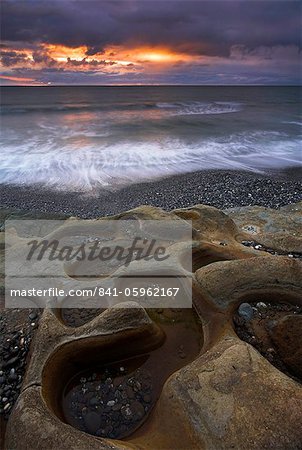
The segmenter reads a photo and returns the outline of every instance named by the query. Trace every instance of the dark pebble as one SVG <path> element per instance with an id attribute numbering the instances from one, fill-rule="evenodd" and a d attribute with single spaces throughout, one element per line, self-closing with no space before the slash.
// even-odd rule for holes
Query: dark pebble
<path id="1" fill-rule="evenodd" d="M 252 306 L 248 303 L 241 303 L 238 309 L 238 314 L 243 318 L 248 321 L 250 321 L 253 317 L 254 312 Z"/>
<path id="2" fill-rule="evenodd" d="M 8 376 L 8 380 L 11 382 L 12 382 L 18 379 L 18 376 L 15 374 L 11 374 Z"/>
<path id="3" fill-rule="evenodd" d="M 36 319 L 38 315 L 37 312 L 31 312 L 29 315 L 29 319 L 31 320 L 35 320 Z"/>
<path id="4" fill-rule="evenodd" d="M 100 401 L 96 398 L 94 397 L 90 399 L 89 404 L 92 406 L 96 406 L 99 402 Z"/>
<path id="5" fill-rule="evenodd" d="M 100 427 L 101 425 L 102 420 L 100 416 L 95 412 L 89 412 L 85 415 L 84 416 L 84 423 L 86 428 L 89 433 L 91 433 L 95 434 Z"/>
<path id="6" fill-rule="evenodd" d="M 136 401 L 131 404 L 131 410 L 136 420 L 140 420 L 144 417 L 145 413 L 145 411 L 144 407 L 140 402 Z"/>
<path id="7" fill-rule="evenodd" d="M 15 357 L 14 357 L 10 359 L 3 364 L 3 368 L 9 367 L 13 365 L 18 361 L 19 357 L 17 356 Z"/>

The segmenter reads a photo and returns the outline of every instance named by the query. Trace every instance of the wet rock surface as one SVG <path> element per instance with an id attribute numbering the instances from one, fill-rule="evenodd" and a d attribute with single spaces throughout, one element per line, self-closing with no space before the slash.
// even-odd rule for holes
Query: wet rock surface
<path id="1" fill-rule="evenodd" d="M 283 302 L 281 303 L 257 301 L 251 303 L 242 303 L 234 316 L 234 323 L 236 332 L 239 337 L 253 346 L 272 364 L 280 370 L 297 381 L 302 382 L 302 356 L 301 352 L 302 344 L 302 306 L 292 304 Z"/>
<path id="2" fill-rule="evenodd" d="M 287 256 L 291 258 L 293 258 L 302 259 L 302 253 L 298 252 L 290 252 L 274 250 L 274 249 L 267 247 L 252 240 L 245 240 L 241 242 L 244 246 L 252 248 L 256 250 L 263 251 L 275 256 Z"/>

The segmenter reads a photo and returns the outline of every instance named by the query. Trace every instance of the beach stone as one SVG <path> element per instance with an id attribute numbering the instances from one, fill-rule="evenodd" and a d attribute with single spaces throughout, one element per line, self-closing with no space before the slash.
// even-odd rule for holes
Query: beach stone
<path id="1" fill-rule="evenodd" d="M 238 310 L 238 314 L 246 320 L 249 321 L 253 318 L 253 314 L 254 312 L 252 306 L 248 303 L 243 303 L 239 306 Z"/>
<path id="2" fill-rule="evenodd" d="M 127 386 L 126 389 L 126 394 L 129 399 L 133 399 L 135 396 L 135 394 L 133 390 L 130 386 Z"/>
<path id="3" fill-rule="evenodd" d="M 256 305 L 256 307 L 260 309 L 261 310 L 265 310 L 267 307 L 267 305 L 263 302 L 258 302 Z"/>
<path id="4" fill-rule="evenodd" d="M 36 319 L 38 315 L 37 312 L 33 311 L 35 312 L 31 312 L 29 315 L 29 319 L 31 320 L 35 320 Z"/>
<path id="5" fill-rule="evenodd" d="M 4 363 L 3 366 L 4 368 L 12 366 L 19 361 L 19 357 L 17 356 L 12 358 L 11 358 Z"/>
<path id="6" fill-rule="evenodd" d="M 88 412 L 88 413 L 84 415 L 84 423 L 86 428 L 89 433 L 91 433 L 95 434 L 98 429 L 100 428 L 102 420 L 100 416 L 95 412 Z"/>
<path id="7" fill-rule="evenodd" d="M 90 399 L 89 404 L 92 406 L 94 406 L 98 404 L 99 402 L 97 398 L 94 397 Z"/>
<path id="8" fill-rule="evenodd" d="M 18 376 L 14 373 L 10 373 L 8 377 L 8 379 L 10 382 L 14 381 L 18 379 Z"/>
<path id="9" fill-rule="evenodd" d="M 131 405 L 131 411 L 134 416 L 136 420 L 140 420 L 144 417 L 145 413 L 145 411 L 144 407 L 140 402 L 136 401 L 134 401 Z"/>
<path id="10" fill-rule="evenodd" d="M 132 417 L 133 413 L 130 407 L 128 406 L 124 406 L 121 408 L 121 412 L 123 416 L 127 419 L 130 419 Z"/>

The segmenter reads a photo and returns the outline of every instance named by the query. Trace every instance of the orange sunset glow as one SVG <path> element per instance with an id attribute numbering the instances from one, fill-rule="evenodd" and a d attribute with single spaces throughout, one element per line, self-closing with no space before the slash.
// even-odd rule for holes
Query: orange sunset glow
<path id="1" fill-rule="evenodd" d="M 35 81 L 31 78 L 20 77 L 8 76 L 3 76 L 5 75 L 1 76 L 1 78 L 10 80 L 15 81 Z"/>
<path id="2" fill-rule="evenodd" d="M 141 47 L 128 49 L 123 47 L 118 47 L 118 46 L 107 48 L 102 51 L 91 56 L 87 56 L 88 47 L 82 46 L 75 48 L 67 47 L 62 45 L 44 44 L 43 47 L 48 56 L 59 62 L 67 62 L 69 59 L 77 61 L 82 61 L 84 58 L 88 63 L 94 60 L 99 61 L 114 62 L 123 65 L 123 64 L 140 63 L 171 63 L 179 61 L 188 61 L 194 59 L 192 56 L 187 54 L 174 52 L 167 48 L 159 48 Z"/>
<path id="3" fill-rule="evenodd" d="M 93 70 L 97 73 L 104 73 L 109 75 L 117 72 L 120 74 L 154 72 L 158 73 L 163 72 L 179 62 L 184 63 L 199 62 L 202 57 L 175 51 L 167 47 L 159 46 L 155 47 L 145 46 L 109 46 L 90 55 L 89 47 L 85 46 L 71 47 L 59 44 L 41 44 L 34 51 L 27 48 L 21 49 L 10 49 L 15 53 L 16 57 L 14 63 L 14 68 L 25 68 L 28 70 L 44 70 L 48 68 L 67 71 L 80 71 L 84 73 Z M 11 78 L 9 74 L 5 79 L 22 83 L 31 83 L 36 81 L 34 79 L 16 76 Z M 47 80 L 40 84 L 48 84 Z M 3 53 L 5 59 L 5 50 Z"/>
<path id="4" fill-rule="evenodd" d="M 14 82 L 21 86 L 26 86 L 29 84 L 31 84 L 33 86 L 39 86 L 43 84 L 46 84 L 39 81 L 37 81 L 33 78 L 25 77 L 21 77 L 6 75 L 0 75 L 0 80 L 5 80 L 9 81 Z"/>
<path id="5" fill-rule="evenodd" d="M 82 60 L 86 56 L 85 54 L 87 50 L 87 46 L 82 46 L 75 48 L 68 47 L 63 45 L 47 44 L 43 44 L 42 47 L 44 49 L 48 56 L 54 59 L 59 62 L 62 62 L 67 61 L 68 58 L 76 60 Z"/>

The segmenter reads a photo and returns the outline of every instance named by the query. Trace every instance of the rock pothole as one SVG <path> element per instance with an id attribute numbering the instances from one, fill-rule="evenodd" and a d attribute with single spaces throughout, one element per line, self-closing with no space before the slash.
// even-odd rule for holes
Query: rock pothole
<path id="1" fill-rule="evenodd" d="M 248 303 L 241 303 L 236 312 L 233 319 L 236 332 L 239 338 L 254 346 L 266 359 L 278 369 L 298 382 L 302 383 L 302 306 L 293 303 L 268 301 L 265 302 L 258 300 Z"/>
<path id="2" fill-rule="evenodd" d="M 66 422 L 82 431 L 96 436 L 117 439 L 128 437 L 145 422 L 158 399 L 165 381 L 172 373 L 194 360 L 199 354 L 202 344 L 202 329 L 197 316 L 192 309 L 156 309 L 148 312 L 155 322 L 161 327 L 165 334 L 165 339 L 163 345 L 148 353 L 126 359 L 88 368 L 74 374 L 65 387 L 62 394 L 62 412 Z"/>

